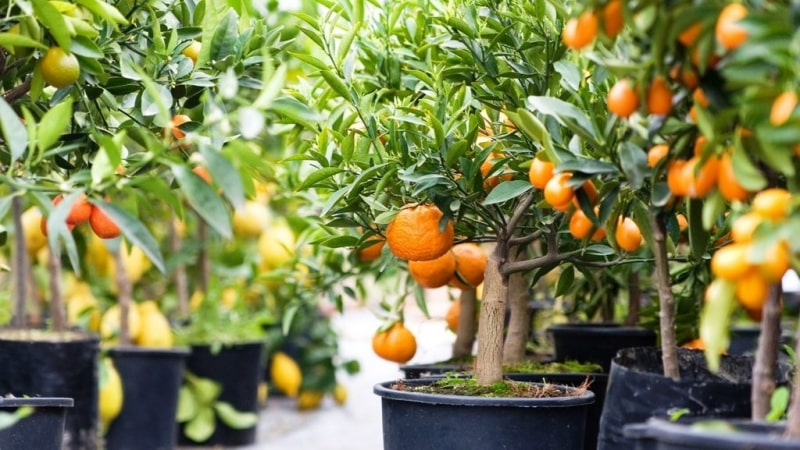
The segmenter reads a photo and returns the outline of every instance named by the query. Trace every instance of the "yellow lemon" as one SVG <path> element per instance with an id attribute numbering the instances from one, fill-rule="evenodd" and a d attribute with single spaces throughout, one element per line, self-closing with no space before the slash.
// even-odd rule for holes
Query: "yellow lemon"
<path id="1" fill-rule="evenodd" d="M 94 296 L 89 287 L 85 282 L 78 282 L 79 284 L 73 289 L 69 295 L 65 294 L 66 305 L 68 321 L 69 325 L 80 325 L 83 320 L 88 316 L 88 321 L 85 323 L 88 330 L 95 332 L 99 330 L 101 320 L 101 316 L 97 300 Z"/>
<path id="2" fill-rule="evenodd" d="M 167 318 L 160 310 L 156 302 L 152 300 L 141 302 L 138 307 L 141 320 L 141 331 L 136 342 L 140 347 L 147 347 L 168 348 L 173 346 L 173 335 L 171 327 Z"/>
<path id="3" fill-rule="evenodd" d="M 292 259 L 294 255 L 296 243 L 294 233 L 285 221 L 277 221 L 267 228 L 262 232 L 258 242 L 258 248 L 261 259 L 262 268 L 271 269 L 284 265 Z"/>
<path id="4" fill-rule="evenodd" d="M 347 389 L 343 384 L 337 383 L 333 392 L 333 397 L 335 402 L 340 405 L 344 405 L 346 402 L 348 394 Z"/>
<path id="5" fill-rule="evenodd" d="M 205 298 L 205 294 L 200 290 L 195 290 L 191 296 L 189 301 L 191 310 L 194 311 L 198 308 Z"/>
<path id="6" fill-rule="evenodd" d="M 228 309 L 232 309 L 236 303 L 239 296 L 237 289 L 233 287 L 227 287 L 222 290 L 220 297 L 220 304 Z"/>
<path id="7" fill-rule="evenodd" d="M 28 209 L 21 215 L 22 227 L 25 236 L 26 248 L 29 254 L 30 255 L 34 255 L 41 249 L 47 246 L 47 238 L 42 232 L 40 224 L 43 216 L 40 210 L 36 206 Z"/>
<path id="8" fill-rule="evenodd" d="M 121 378 L 111 359 L 106 357 L 101 362 L 101 369 L 99 392 L 99 416 L 103 429 L 106 430 L 111 422 L 118 416 L 122 408 L 123 402 L 123 387 Z"/>
<path id="9" fill-rule="evenodd" d="M 100 333 L 103 340 L 112 343 L 116 343 L 119 335 L 121 314 L 119 305 L 115 304 L 108 309 L 102 316 L 100 327 Z M 142 329 L 142 323 L 138 307 L 134 302 L 128 310 L 128 321 L 130 338 L 134 342 L 138 340 Z"/>
<path id="10" fill-rule="evenodd" d="M 258 386 L 257 396 L 258 400 L 258 404 L 262 406 L 266 405 L 268 399 L 269 391 L 267 383 L 265 381 L 261 381 Z"/>
<path id="11" fill-rule="evenodd" d="M 263 204 L 253 200 L 245 202 L 241 208 L 234 210 L 232 221 L 232 228 L 235 235 L 242 237 L 256 237 L 260 236 L 265 227 L 269 224 L 270 218 L 270 213 L 268 208 Z"/>
<path id="12" fill-rule="evenodd" d="M 141 248 L 132 245 L 129 251 L 125 241 L 121 242 L 120 250 L 122 254 L 123 265 L 131 284 L 138 282 L 147 271 L 152 267 L 152 263 Z M 112 281 L 112 289 L 116 289 L 116 263 L 114 259 L 110 258 L 108 264 L 108 273 Z"/>
<path id="13" fill-rule="evenodd" d="M 299 393 L 297 400 L 297 405 L 298 409 L 303 410 L 310 410 L 319 408 L 320 405 L 324 396 L 323 392 L 309 390 L 305 390 Z"/>
<path id="14" fill-rule="evenodd" d="M 297 396 L 302 382 L 302 373 L 300 368 L 296 361 L 286 354 L 280 351 L 275 353 L 272 359 L 270 375 L 273 385 L 282 392 L 291 397 Z"/>
<path id="15" fill-rule="evenodd" d="M 110 253 L 105 244 L 103 239 L 97 236 L 93 233 L 89 233 L 89 237 L 87 240 L 85 259 L 88 266 L 94 270 L 94 273 L 101 277 L 106 277 L 111 273 L 110 266 L 112 258 Z"/>

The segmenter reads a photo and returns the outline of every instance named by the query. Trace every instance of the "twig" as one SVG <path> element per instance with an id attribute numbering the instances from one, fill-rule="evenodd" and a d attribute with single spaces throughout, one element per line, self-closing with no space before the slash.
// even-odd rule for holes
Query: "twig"
<path id="1" fill-rule="evenodd" d="M 202 218 L 198 222 L 197 232 L 198 234 L 198 241 L 200 244 L 200 250 L 198 256 L 198 262 L 200 274 L 199 278 L 200 288 L 204 295 L 208 295 L 207 291 L 209 286 L 210 274 L 210 262 L 207 248 L 208 244 L 208 226 Z"/>
<path id="2" fill-rule="evenodd" d="M 511 236 L 515 233 L 516 228 L 530 207 L 533 203 L 534 199 L 533 193 L 529 192 L 517 206 L 514 211 L 513 215 L 509 220 L 506 226 L 506 236 Z"/>
<path id="3" fill-rule="evenodd" d="M 26 94 L 27 94 L 30 89 L 31 85 L 31 77 L 27 77 L 23 83 L 13 88 L 8 90 L 2 94 L 3 98 L 7 103 L 11 104 L 15 103 Z"/>
<path id="4" fill-rule="evenodd" d="M 653 250 L 655 261 L 655 271 L 658 284 L 660 311 L 659 310 L 662 357 L 664 376 L 677 381 L 680 377 L 676 346 L 674 300 L 671 287 L 666 245 L 665 227 L 663 221 L 658 213 L 652 213 L 651 218 L 651 226 L 653 233 Z"/>
<path id="5" fill-rule="evenodd" d="M 770 412 L 770 399 L 775 387 L 775 371 L 777 364 L 778 345 L 780 338 L 780 327 L 781 313 L 780 302 L 781 292 L 780 283 L 775 283 L 771 285 L 768 297 L 762 311 L 761 329 L 752 374 L 751 397 L 752 406 L 751 417 L 753 421 L 763 421 Z"/>
<path id="6" fill-rule="evenodd" d="M 129 320 L 129 311 L 132 306 L 132 300 L 131 285 L 124 262 L 122 241 L 119 246 L 113 253 L 116 265 L 116 279 L 118 291 L 118 302 L 120 313 L 119 343 L 122 347 L 131 345 L 130 327 Z"/>
<path id="7" fill-rule="evenodd" d="M 520 236 L 509 239 L 508 244 L 511 247 L 519 246 L 528 244 L 536 240 L 540 239 L 543 234 L 543 230 L 538 230 L 534 232 L 524 236 Z"/>
<path id="8" fill-rule="evenodd" d="M 22 214 L 22 200 L 20 196 L 16 195 L 11 199 L 13 222 L 15 232 L 14 247 L 14 265 L 13 269 L 14 283 L 15 288 L 14 293 L 14 303 L 13 326 L 19 328 L 25 327 L 26 323 L 26 299 L 28 294 L 27 275 L 29 271 L 29 262 L 24 231 L 21 218 Z"/>

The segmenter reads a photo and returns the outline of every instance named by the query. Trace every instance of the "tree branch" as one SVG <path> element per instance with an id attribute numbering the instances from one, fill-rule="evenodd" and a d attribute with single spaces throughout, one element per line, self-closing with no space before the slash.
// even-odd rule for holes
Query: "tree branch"
<path id="1" fill-rule="evenodd" d="M 513 247 L 528 244 L 540 238 L 543 234 L 542 230 L 538 230 L 525 236 L 516 237 L 509 239 L 508 243 L 509 247 Z"/>
<path id="2" fill-rule="evenodd" d="M 506 276 L 510 275 L 514 273 L 526 271 L 546 266 L 546 265 L 555 264 L 564 261 L 581 252 L 577 250 L 562 254 L 552 253 L 549 250 L 545 255 L 535 258 L 523 261 L 509 262 L 501 266 L 501 273 Z"/>
<path id="3" fill-rule="evenodd" d="M 2 94 L 3 98 L 7 103 L 11 104 L 15 103 L 26 94 L 27 94 L 30 89 L 31 85 L 31 77 L 27 77 L 25 81 L 21 84 L 7 91 Z"/>
<path id="4" fill-rule="evenodd" d="M 529 192 L 526 196 L 517 206 L 512 216 L 508 222 L 506 226 L 506 232 L 507 236 L 512 236 L 518 225 L 530 207 L 533 203 L 534 197 L 532 192 Z"/>

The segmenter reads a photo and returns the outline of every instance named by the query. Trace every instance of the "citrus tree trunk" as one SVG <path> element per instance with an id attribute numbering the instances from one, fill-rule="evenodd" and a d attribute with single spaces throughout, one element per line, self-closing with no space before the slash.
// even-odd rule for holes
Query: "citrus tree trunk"
<path id="1" fill-rule="evenodd" d="M 528 341 L 530 330 L 530 322 L 529 305 L 530 297 L 528 280 L 523 273 L 519 272 L 509 275 L 508 280 L 508 299 L 510 311 L 510 317 L 505 339 L 503 353 L 503 363 L 509 365 L 521 362 L 525 356 L 526 345 Z M 511 252 L 513 259 L 517 260 L 520 256 L 524 257 L 524 253 L 518 253 L 516 250 Z"/>
<path id="2" fill-rule="evenodd" d="M 787 421 L 785 435 L 791 438 L 796 438 L 800 437 L 800 394 L 800 376 L 793 376 L 791 391 L 793 393 L 788 411 L 787 412 Z M 795 354 L 800 355 L 800 325 L 795 332 Z M 797 361 L 794 366 L 797 366 Z"/>
<path id="3" fill-rule="evenodd" d="M 200 248 L 198 256 L 199 276 L 199 284 L 204 297 L 208 295 L 207 291 L 208 289 L 210 277 L 210 259 L 207 248 L 208 240 L 208 226 L 201 217 L 198 222 L 198 240 L 200 244 Z"/>
<path id="4" fill-rule="evenodd" d="M 487 385 L 501 381 L 503 364 L 502 358 L 503 344 L 503 333 L 508 285 L 508 277 L 502 275 L 500 269 L 503 257 L 502 251 L 503 245 L 499 244 L 489 256 L 485 272 L 483 296 L 481 304 L 477 338 L 478 344 L 475 372 L 476 380 L 479 385 Z"/>
<path id="5" fill-rule="evenodd" d="M 628 310 L 625 322 L 625 325 L 632 326 L 637 325 L 640 319 L 641 299 L 642 294 L 639 273 L 635 270 L 631 270 L 629 278 L 629 284 L 628 291 L 629 295 L 628 304 Z"/>
<path id="6" fill-rule="evenodd" d="M 120 313 L 119 342 L 119 346 L 128 346 L 132 344 L 130 334 L 129 311 L 132 306 L 131 284 L 124 263 L 124 259 L 122 254 L 123 248 L 121 244 L 114 250 L 113 255 L 116 265 L 116 276 L 118 295 L 118 301 Z"/>
<path id="7" fill-rule="evenodd" d="M 54 248 L 51 245 L 47 263 L 49 275 L 50 295 L 50 308 L 53 330 L 60 333 L 66 329 L 66 320 L 65 307 L 61 290 L 61 263 L 60 258 Z"/>
<path id="8" fill-rule="evenodd" d="M 763 421 L 770 411 L 770 399 L 775 387 L 775 373 L 777 362 L 778 345 L 780 338 L 780 303 L 781 289 L 779 283 L 775 283 L 771 286 L 768 298 L 763 308 L 762 314 L 761 327 L 752 375 L 751 397 L 752 407 L 751 412 L 753 421 Z"/>
<path id="9" fill-rule="evenodd" d="M 664 376 L 676 380 L 680 379 L 675 331 L 675 306 L 670 277 L 666 245 L 666 231 L 664 222 L 658 212 L 650 215 L 653 237 L 653 247 L 656 275 L 658 286 L 660 308 L 659 313 L 660 331 L 663 369 Z"/>
<path id="10" fill-rule="evenodd" d="M 476 328 L 476 323 L 475 319 L 476 315 L 477 300 L 476 289 L 472 289 L 462 290 L 458 300 L 460 303 L 459 317 L 456 338 L 453 345 L 452 356 L 454 359 L 466 357 L 471 355 L 475 340 Z"/>
<path id="11" fill-rule="evenodd" d="M 21 217 L 23 212 L 22 200 L 19 196 L 15 196 L 11 199 L 13 227 L 14 225 L 15 235 L 13 251 L 14 256 L 13 271 L 14 288 L 13 301 L 13 327 L 22 328 L 26 326 L 26 301 L 28 294 L 28 286 L 29 258 L 27 252 L 26 239 Z"/>
<path id="12" fill-rule="evenodd" d="M 182 317 L 188 317 L 190 313 L 187 273 L 185 264 L 182 262 L 178 262 L 175 267 L 175 284 L 179 315 Z M 175 223 L 176 217 L 173 212 L 169 225 L 169 229 L 170 249 L 174 254 L 178 254 L 181 249 L 181 240 Z"/>

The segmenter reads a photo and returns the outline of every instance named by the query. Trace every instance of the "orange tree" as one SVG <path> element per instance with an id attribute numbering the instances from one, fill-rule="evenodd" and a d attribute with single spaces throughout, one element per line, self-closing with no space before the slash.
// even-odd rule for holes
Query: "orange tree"
<path id="1" fill-rule="evenodd" d="M 3 198 L 12 204 L 16 242 L 15 260 L 17 325 L 24 325 L 26 252 L 21 215 L 25 200 L 45 210 L 53 275 L 58 273 L 61 242 L 72 270 L 79 271 L 83 243 L 69 232 L 85 218 L 71 220 L 71 212 L 86 199 L 96 220 L 89 220 L 95 233 L 107 239 L 116 237 L 115 225 L 127 241 L 140 247 L 160 271 L 168 270 L 164 259 L 143 218 L 161 211 L 164 203 L 179 216 L 185 214 L 184 200 L 220 237 L 231 236 L 230 205 L 238 208 L 253 189 L 252 173 L 268 171 L 257 144 L 264 140 L 269 123 L 286 116 L 301 120 L 302 115 L 294 100 L 280 94 L 286 71 L 276 64 L 283 46 L 278 29 L 268 29 L 263 12 L 243 3 L 234 7 L 219 1 L 152 5 L 124 3 L 114 5 L 101 0 L 9 2 L 0 21 L 0 71 L 4 75 L 1 106 Z M 64 322 L 56 275 L 51 285 L 53 327 L 63 330 Z M 215 186 L 205 183 L 199 166 L 206 167 Z M 51 208 L 50 197 L 63 194 L 63 201 Z M 118 239 L 108 242 L 116 249 Z"/>
<path id="2" fill-rule="evenodd" d="M 483 299 L 480 312 L 476 377 L 480 384 L 501 380 L 503 363 L 522 359 L 528 324 L 513 312 L 507 338 L 502 340 L 509 285 L 517 273 L 532 277 L 523 281 L 523 288 L 561 264 L 571 264 L 593 279 L 592 267 L 608 268 L 624 261 L 649 260 L 645 253 L 638 259 L 628 258 L 642 244 L 638 225 L 625 219 L 629 202 L 608 193 L 618 188 L 596 176 L 616 168 L 607 162 L 578 159 L 584 147 L 604 145 L 606 129 L 576 116 L 577 124 L 588 128 L 589 135 L 528 110 L 530 96 L 552 106 L 551 98 L 575 94 L 583 76 L 570 60 L 560 35 L 566 12 L 556 4 L 529 5 L 524 2 L 475 2 L 455 5 L 431 1 L 384 5 L 379 9 L 362 1 L 325 3 L 322 20 L 302 15 L 302 31 L 314 45 L 315 53 L 296 55 L 314 69 L 310 81 L 296 88 L 295 96 L 324 114 L 325 119 L 312 129 L 302 158 L 313 168 L 297 188 L 322 193 L 324 202 L 319 212 L 326 235 L 316 241 L 323 247 L 350 247 L 362 252 L 385 238 L 388 249 L 368 268 L 373 270 L 402 265 L 404 260 L 430 261 L 445 255 L 455 242 L 491 243 L 493 247 L 486 263 Z M 586 215 L 570 234 L 573 210 Z M 561 284 L 566 292 L 575 271 L 567 271 Z M 401 315 L 380 331 L 396 332 Z M 585 106 L 593 111 L 605 110 L 604 105 L 590 102 Z M 409 358 L 409 353 L 391 353 L 399 363 Z M 608 237 L 599 231 L 609 222 Z M 601 140 L 582 142 L 587 136 Z M 407 343 L 403 332 L 397 340 Z"/>
<path id="3" fill-rule="evenodd" d="M 796 211 L 798 127 L 797 104 L 797 51 L 791 43 L 797 38 L 797 23 L 790 2 L 610 2 L 586 4 L 580 12 L 605 25 L 609 8 L 619 12 L 626 29 L 613 42 L 602 37 L 592 49 L 584 52 L 585 60 L 596 62 L 616 75 L 617 82 L 608 91 L 608 109 L 627 124 L 629 139 L 618 147 L 621 154 L 631 145 L 638 161 L 644 161 L 650 148 L 651 163 L 653 243 L 657 262 L 663 249 L 659 237 L 672 210 L 686 207 L 692 260 L 710 260 L 708 279 L 699 329 L 711 370 L 718 367 L 720 353 L 727 349 L 730 318 L 738 306 L 762 325 L 753 373 L 753 419 L 762 421 L 770 410 L 770 395 L 773 391 L 780 320 L 780 280 L 793 263 L 797 248 L 790 236 L 797 230 Z M 788 434 L 800 435 L 800 401 L 790 406 Z M 677 378 L 677 366 L 664 361 L 667 375 Z M 662 282 L 659 290 L 662 302 L 671 292 L 670 286 Z M 664 280 L 670 280 L 663 266 L 658 269 Z"/>

